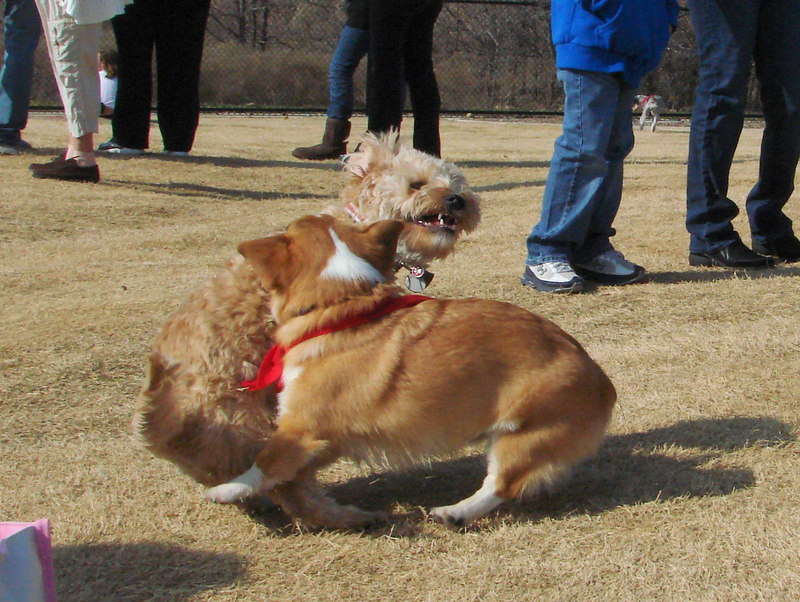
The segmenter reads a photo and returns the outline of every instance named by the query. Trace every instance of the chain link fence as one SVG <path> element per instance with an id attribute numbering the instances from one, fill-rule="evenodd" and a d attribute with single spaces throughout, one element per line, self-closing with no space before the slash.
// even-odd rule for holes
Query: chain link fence
<path id="1" fill-rule="evenodd" d="M 344 7 L 329 0 L 213 0 L 207 31 L 201 81 L 201 101 L 204 109 L 219 110 L 294 112 L 318 112 L 326 109 L 328 64 L 344 23 Z M 564 96 L 555 77 L 554 54 L 550 39 L 550 2 L 543 0 L 446 0 L 435 30 L 434 60 L 444 112 L 503 113 L 529 113 L 560 111 Z M 642 93 L 658 93 L 666 98 L 670 112 L 690 112 L 697 80 L 697 57 L 687 12 L 681 11 L 678 31 L 674 34 L 659 69 L 647 77 L 641 87 Z M 60 106 L 43 43 L 38 51 L 32 106 Z M 366 58 L 355 74 L 357 111 L 364 111 Z M 759 111 L 757 92 L 753 84 L 748 99 L 748 110 Z M 103 47 L 115 46 L 110 26 L 105 26 Z"/>

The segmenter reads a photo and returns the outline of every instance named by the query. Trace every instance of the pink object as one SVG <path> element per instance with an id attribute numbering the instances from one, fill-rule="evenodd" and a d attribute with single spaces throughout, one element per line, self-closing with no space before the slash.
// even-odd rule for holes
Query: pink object
<path id="1" fill-rule="evenodd" d="M 34 522 L 0 522 L 0 600 L 7 599 L 22 602 L 56 602 L 55 578 L 50 537 L 50 524 L 48 519 L 41 519 Z"/>

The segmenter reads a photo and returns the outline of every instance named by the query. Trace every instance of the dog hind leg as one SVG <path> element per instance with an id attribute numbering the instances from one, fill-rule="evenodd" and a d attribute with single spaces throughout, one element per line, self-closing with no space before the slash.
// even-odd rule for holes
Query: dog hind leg
<path id="1" fill-rule="evenodd" d="M 496 470 L 496 464 L 490 454 L 488 473 L 480 489 L 471 496 L 453 505 L 434 508 L 430 511 L 430 515 L 436 520 L 451 528 L 459 528 L 486 514 L 495 508 L 505 500 L 497 495 Z"/>
<path id="2" fill-rule="evenodd" d="M 595 427 L 576 429 L 567 424 L 560 424 L 534 430 L 508 433 L 498 436 L 489 447 L 488 473 L 481 488 L 472 496 L 453 505 L 432 509 L 431 516 L 450 527 L 461 527 L 485 515 L 502 503 L 528 495 L 550 486 L 564 475 L 579 461 L 595 453 L 602 438 L 606 420 L 602 419 Z"/>

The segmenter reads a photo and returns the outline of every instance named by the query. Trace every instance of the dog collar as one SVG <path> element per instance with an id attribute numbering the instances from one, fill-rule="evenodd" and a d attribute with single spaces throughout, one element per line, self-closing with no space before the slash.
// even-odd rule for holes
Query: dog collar
<path id="1" fill-rule="evenodd" d="M 360 223 L 364 223 L 366 220 L 353 203 L 347 203 L 344 208 L 353 221 Z"/>
<path id="2" fill-rule="evenodd" d="M 408 264 L 403 261 L 397 261 L 395 271 L 398 271 L 401 267 L 407 269 L 409 272 L 404 281 L 406 288 L 416 293 L 422 292 L 432 281 L 434 274 L 421 266 Z M 366 220 L 353 203 L 348 203 L 343 207 L 353 221 L 363 224 Z"/>
<path id="3" fill-rule="evenodd" d="M 293 347 L 312 338 L 365 324 L 397 310 L 412 307 L 432 298 L 421 295 L 405 295 L 390 298 L 377 307 L 369 311 L 309 332 L 286 346 L 278 344 L 274 345 L 267 353 L 262 361 L 255 379 L 247 381 L 242 381 L 240 391 L 256 391 L 275 383 L 278 391 L 282 390 L 283 357 Z"/>

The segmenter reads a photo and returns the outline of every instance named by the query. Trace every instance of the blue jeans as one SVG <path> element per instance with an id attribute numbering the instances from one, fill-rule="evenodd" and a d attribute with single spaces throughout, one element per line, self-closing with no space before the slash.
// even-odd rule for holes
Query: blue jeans
<path id="1" fill-rule="evenodd" d="M 688 4 L 695 32 L 700 60 L 699 81 L 692 117 L 687 180 L 687 229 L 690 234 L 690 252 L 699 253 L 715 252 L 740 238 L 730 222 L 739 212 L 736 204 L 727 197 L 731 165 L 743 124 L 746 88 L 753 58 L 759 83 L 765 121 L 761 150 L 759 180 L 745 200 L 753 241 L 766 244 L 778 238 L 792 235 L 792 221 L 781 211 L 793 192 L 795 171 L 800 155 L 800 6 L 799 0 L 689 0 Z"/>
<path id="2" fill-rule="evenodd" d="M 327 110 L 327 117 L 334 119 L 346 120 L 352 116 L 354 103 L 354 92 L 353 75 L 360 62 L 369 50 L 369 30 L 357 29 L 346 25 L 341 32 L 337 46 L 329 66 L 329 102 Z"/>
<path id="3" fill-rule="evenodd" d="M 4 20 L 4 36 L 5 50 L 3 67 L 0 71 L 0 143 L 13 144 L 20 140 L 20 131 L 24 129 L 27 123 L 33 75 L 34 55 L 41 33 L 41 23 L 38 11 L 34 0 L 7 0 L 5 5 Z"/>
<path id="4" fill-rule="evenodd" d="M 609 239 L 616 233 L 612 226 L 621 202 L 624 159 L 633 148 L 632 109 L 635 90 L 618 75 L 559 68 L 557 75 L 565 90 L 565 104 L 562 134 L 556 141 L 544 193 L 540 220 L 527 239 L 527 265 L 533 265 L 549 261 L 585 262 L 613 248 Z"/>

